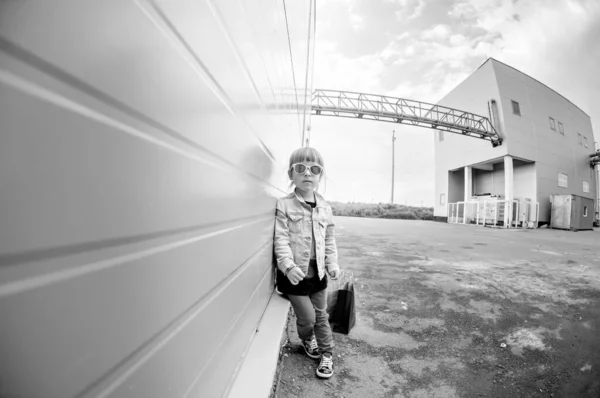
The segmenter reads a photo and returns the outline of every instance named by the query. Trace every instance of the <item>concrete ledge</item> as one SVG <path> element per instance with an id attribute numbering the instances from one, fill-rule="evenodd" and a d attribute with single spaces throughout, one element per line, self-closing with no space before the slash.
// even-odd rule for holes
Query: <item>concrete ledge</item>
<path id="1" fill-rule="evenodd" d="M 260 323 L 231 387 L 227 396 L 231 398 L 244 397 L 269 397 L 272 388 L 278 362 L 281 339 L 285 329 L 290 305 L 288 300 L 275 291 L 271 297 Z"/>

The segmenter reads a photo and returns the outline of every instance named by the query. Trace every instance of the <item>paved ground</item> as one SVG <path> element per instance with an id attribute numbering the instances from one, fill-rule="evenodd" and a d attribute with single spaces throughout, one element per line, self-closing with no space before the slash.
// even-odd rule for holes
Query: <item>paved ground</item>
<path id="1" fill-rule="evenodd" d="M 291 316 L 288 328 L 288 341 L 284 342 L 274 396 L 281 398 L 296 397 L 569 397 L 600 397 L 600 231 L 506 230 L 420 221 L 388 220 L 337 217 L 340 264 L 355 273 L 357 324 L 349 335 L 334 334 L 336 374 L 326 382 L 314 375 L 316 362 L 302 354 Z"/>

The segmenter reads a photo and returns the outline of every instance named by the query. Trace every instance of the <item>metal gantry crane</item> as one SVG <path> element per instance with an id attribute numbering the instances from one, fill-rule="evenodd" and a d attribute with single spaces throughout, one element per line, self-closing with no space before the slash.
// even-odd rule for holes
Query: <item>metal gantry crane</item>
<path id="1" fill-rule="evenodd" d="M 440 130 L 490 141 L 494 147 L 502 144 L 502 139 L 488 118 L 483 116 L 439 105 L 399 98 L 370 94 L 342 91 L 317 89 L 313 92 L 311 109 L 313 114 L 321 115 L 367 119 L 388 122 L 410 124 L 416 126 Z"/>
<path id="2" fill-rule="evenodd" d="M 598 150 L 594 153 L 590 154 L 590 164 L 592 168 L 596 166 L 596 165 L 600 165 L 600 150 Z"/>

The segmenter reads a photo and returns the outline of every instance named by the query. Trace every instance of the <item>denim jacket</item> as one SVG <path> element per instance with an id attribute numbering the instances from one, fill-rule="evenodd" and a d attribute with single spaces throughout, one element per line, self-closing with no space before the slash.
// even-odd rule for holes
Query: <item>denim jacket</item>
<path id="1" fill-rule="evenodd" d="M 276 219 L 274 241 L 274 249 L 278 268 L 284 273 L 295 264 L 307 275 L 310 261 L 313 235 L 315 239 L 315 248 L 319 279 L 323 279 L 326 267 L 328 271 L 339 270 L 336 242 L 334 236 L 334 227 L 332 210 L 323 197 L 315 192 L 316 207 L 312 209 L 304 200 L 294 192 L 293 192 L 277 200 L 276 211 Z"/>

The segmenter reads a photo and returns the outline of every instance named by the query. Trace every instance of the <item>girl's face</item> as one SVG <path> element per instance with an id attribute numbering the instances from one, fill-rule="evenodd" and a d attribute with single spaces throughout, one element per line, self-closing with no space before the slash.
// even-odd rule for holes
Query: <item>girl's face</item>
<path id="1" fill-rule="evenodd" d="M 298 190 L 304 193 L 311 193 L 317 189 L 322 175 L 323 169 L 318 163 L 314 162 L 304 161 L 305 162 L 300 162 L 293 165 L 290 171 L 290 178 Z M 310 171 L 315 171 L 319 171 L 317 175 Z M 304 167 L 300 166 L 304 164 Z"/>

